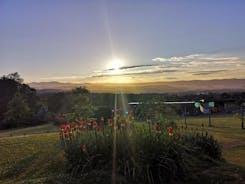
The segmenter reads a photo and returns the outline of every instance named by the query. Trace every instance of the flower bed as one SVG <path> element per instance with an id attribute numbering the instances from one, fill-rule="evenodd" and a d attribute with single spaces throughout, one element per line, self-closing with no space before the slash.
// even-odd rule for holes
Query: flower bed
<path id="1" fill-rule="evenodd" d="M 71 177 L 89 183 L 111 183 L 113 164 L 113 155 L 116 157 L 115 166 L 116 180 L 120 183 L 159 183 L 184 181 L 189 177 L 191 168 L 202 160 L 212 160 L 221 158 L 221 149 L 218 143 L 211 137 L 206 134 L 196 132 L 190 133 L 171 127 L 165 127 L 159 123 L 152 124 L 149 120 L 143 125 L 135 123 L 131 114 L 129 117 L 123 117 L 118 114 L 115 119 L 110 119 L 105 124 L 103 117 L 99 122 L 88 119 L 85 121 L 80 121 L 76 123 L 70 123 L 68 122 L 60 126 L 60 133 L 61 143 L 65 151 L 66 165 L 67 172 L 70 173 Z M 116 148 L 113 153 L 113 147 Z"/>

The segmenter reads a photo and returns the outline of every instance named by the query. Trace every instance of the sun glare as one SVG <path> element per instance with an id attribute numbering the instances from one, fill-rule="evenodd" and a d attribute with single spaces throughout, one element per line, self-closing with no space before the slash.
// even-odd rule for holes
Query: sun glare
<path id="1" fill-rule="evenodd" d="M 109 64 L 109 68 L 111 69 L 118 70 L 123 66 L 123 64 L 122 60 L 118 58 L 115 58 L 111 60 Z"/>

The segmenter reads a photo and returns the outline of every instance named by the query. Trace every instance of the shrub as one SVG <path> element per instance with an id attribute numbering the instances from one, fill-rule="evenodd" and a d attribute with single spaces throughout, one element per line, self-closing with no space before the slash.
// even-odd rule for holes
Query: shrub
<path id="1" fill-rule="evenodd" d="M 198 134 L 190 135 L 185 135 L 183 142 L 188 144 L 197 150 L 195 151 L 200 154 L 201 153 L 210 157 L 210 158 L 220 160 L 221 158 L 221 154 L 222 152 L 220 144 L 212 137 L 214 136 L 209 136 L 206 132 L 206 135 L 202 135 L 197 133 Z"/>

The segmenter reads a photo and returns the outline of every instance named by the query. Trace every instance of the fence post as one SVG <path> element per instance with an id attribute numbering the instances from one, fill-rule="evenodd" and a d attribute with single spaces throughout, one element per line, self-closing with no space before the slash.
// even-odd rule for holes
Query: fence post
<path id="1" fill-rule="evenodd" d="M 209 108 L 209 127 L 211 127 L 211 108 Z"/>
<path id="2" fill-rule="evenodd" d="M 241 128 L 244 129 L 244 123 L 243 110 L 243 102 L 241 105 Z"/>
<path id="3" fill-rule="evenodd" d="M 187 128 L 187 124 L 186 115 L 186 103 L 184 106 L 184 116 L 185 120 L 184 118 L 185 124 L 185 128 Z"/>

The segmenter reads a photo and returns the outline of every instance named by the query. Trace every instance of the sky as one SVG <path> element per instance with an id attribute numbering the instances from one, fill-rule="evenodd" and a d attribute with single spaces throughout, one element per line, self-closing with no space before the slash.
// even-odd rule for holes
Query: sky
<path id="1" fill-rule="evenodd" d="M 202 80 L 232 78 L 245 78 L 245 1 L 231 0 L 202 0 L 198 1 L 194 0 L 183 1 L 179 0 L 99 0 L 20 0 L 0 0 L 0 76 L 15 72 L 19 72 L 26 82 L 42 82 L 53 81 L 66 82 L 121 83 L 196 80 Z"/>

